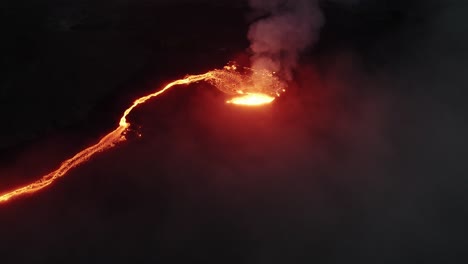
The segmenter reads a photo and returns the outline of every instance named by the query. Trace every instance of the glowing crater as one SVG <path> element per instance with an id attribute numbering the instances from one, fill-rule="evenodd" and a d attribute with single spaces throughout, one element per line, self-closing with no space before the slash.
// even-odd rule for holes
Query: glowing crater
<path id="1" fill-rule="evenodd" d="M 253 106 L 258 106 L 268 104 L 274 101 L 275 97 L 260 93 L 249 93 L 236 97 L 235 97 L 227 101 L 227 103 L 238 105 Z"/>

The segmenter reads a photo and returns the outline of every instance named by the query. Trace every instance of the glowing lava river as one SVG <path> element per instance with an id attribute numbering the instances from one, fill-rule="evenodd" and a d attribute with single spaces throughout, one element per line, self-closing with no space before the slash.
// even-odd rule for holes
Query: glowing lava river
<path id="1" fill-rule="evenodd" d="M 15 189 L 0 195 L 0 203 L 5 202 L 20 196 L 34 193 L 50 185 L 56 180 L 62 177 L 70 170 L 86 161 L 95 154 L 113 147 L 118 143 L 126 140 L 124 133 L 130 126 L 127 117 L 135 107 L 146 102 L 153 97 L 157 97 L 176 85 L 186 85 L 201 81 L 207 81 L 223 92 L 235 96 L 226 102 L 233 104 L 251 106 L 262 105 L 270 103 L 285 90 L 285 85 L 272 73 L 255 71 L 246 68 L 250 73 L 239 72 L 236 66 L 227 66 L 222 69 L 216 69 L 200 75 L 189 75 L 182 79 L 176 80 L 168 84 L 161 89 L 155 92 L 142 97 L 134 101 L 132 105 L 124 111 L 117 128 L 100 139 L 98 143 L 88 147 L 81 151 L 71 158 L 66 160 L 55 170 L 43 176 L 38 180 L 30 184 Z"/>

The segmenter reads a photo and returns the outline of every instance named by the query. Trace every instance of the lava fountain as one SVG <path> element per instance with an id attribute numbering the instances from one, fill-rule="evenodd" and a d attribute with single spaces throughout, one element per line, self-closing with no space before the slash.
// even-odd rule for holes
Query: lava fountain
<path id="1" fill-rule="evenodd" d="M 59 167 L 46 175 L 41 176 L 39 180 L 29 184 L 4 193 L 0 197 L 0 203 L 8 201 L 14 198 L 39 191 L 50 185 L 56 180 L 64 176 L 67 172 L 83 163 L 89 159 L 95 154 L 111 148 L 121 142 L 126 140 L 125 133 L 131 124 L 127 121 L 127 117 L 133 109 L 149 100 L 162 94 L 171 88 L 178 85 L 186 85 L 201 81 L 207 81 L 221 91 L 234 97 L 226 102 L 237 105 L 258 106 L 271 103 L 278 96 L 285 91 L 285 84 L 276 76 L 274 72 L 262 71 L 257 71 L 247 68 L 240 69 L 234 65 L 229 65 L 221 69 L 216 69 L 203 74 L 195 75 L 189 75 L 181 79 L 176 80 L 168 84 L 161 89 L 153 93 L 141 97 L 134 101 L 132 105 L 125 110 L 120 120 L 117 128 L 103 137 L 95 144 L 86 148 L 67 160 L 63 161 Z"/>

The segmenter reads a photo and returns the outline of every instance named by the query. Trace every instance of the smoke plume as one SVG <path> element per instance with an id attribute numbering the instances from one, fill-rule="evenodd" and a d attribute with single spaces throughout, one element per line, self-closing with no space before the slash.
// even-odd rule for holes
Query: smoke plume
<path id="1" fill-rule="evenodd" d="M 298 58 L 301 52 L 312 45 L 318 38 L 320 29 L 324 22 L 323 16 L 319 8 L 317 0 L 250 0 L 250 5 L 254 12 L 259 13 L 261 18 L 251 24 L 248 34 L 248 38 L 251 42 L 250 49 L 253 54 L 251 58 L 252 68 L 256 70 L 266 70 L 279 73 L 281 77 L 291 81 L 292 73 L 298 62 Z"/>

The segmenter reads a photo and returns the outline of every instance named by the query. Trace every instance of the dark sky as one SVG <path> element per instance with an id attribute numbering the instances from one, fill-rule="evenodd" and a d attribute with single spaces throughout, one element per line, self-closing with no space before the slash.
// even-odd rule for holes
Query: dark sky
<path id="1" fill-rule="evenodd" d="M 130 117 L 134 129 L 142 133 L 141 138 L 130 135 L 128 141 L 105 153 L 101 153 L 42 192 L 0 205 L 0 263 L 373 263 L 465 263 L 468 213 L 467 170 L 468 128 L 466 99 L 468 83 L 468 5 L 462 1 L 382 0 L 331 0 L 320 2 L 325 21 L 318 43 L 303 54 L 287 93 L 271 105 L 262 108 L 246 109 L 224 104 L 225 96 L 205 82 L 179 88 L 138 108 Z M 230 60 L 247 61 L 248 3 L 227 1 L 110 1 L 3 0 L 0 6 L 1 53 L 0 103 L 2 126 L 0 137 L 0 192 L 34 180 L 115 127 L 122 112 L 133 100 L 176 78 L 221 67 Z"/>

